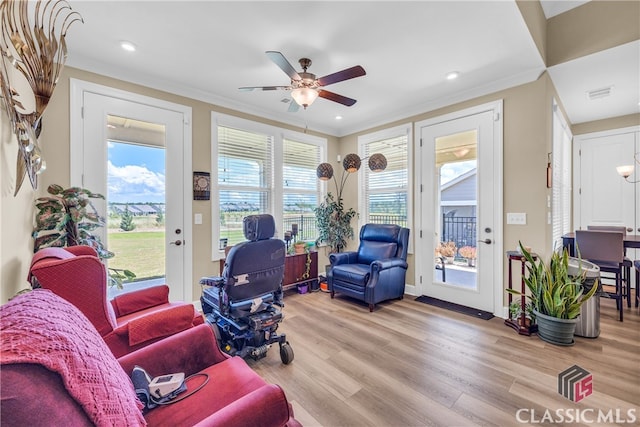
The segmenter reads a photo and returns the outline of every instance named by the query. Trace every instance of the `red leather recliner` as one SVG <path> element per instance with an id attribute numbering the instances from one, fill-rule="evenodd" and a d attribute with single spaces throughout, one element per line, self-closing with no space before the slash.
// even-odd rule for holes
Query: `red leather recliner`
<path id="1" fill-rule="evenodd" d="M 199 325 L 156 342 L 116 360 L 89 321 L 76 307 L 48 290 L 37 289 L 15 298 L 0 308 L 0 416 L 3 425 L 138 426 L 231 426 L 300 427 L 283 391 L 279 386 L 267 383 L 239 357 L 231 357 L 221 352 L 210 326 Z M 179 396 L 185 399 L 170 405 L 156 407 L 143 415 L 129 375 L 136 364 L 153 376 L 182 372 L 186 375 L 200 374 L 187 382 L 188 390 Z M 209 379 L 200 390 L 196 390 L 204 381 L 204 373 Z"/>
<path id="2" fill-rule="evenodd" d="M 169 288 L 165 285 L 157 286 L 121 295 L 109 301 L 107 295 L 107 271 L 94 249 L 88 246 L 74 246 L 65 248 L 47 248 L 39 250 L 33 257 L 29 275 L 29 280 L 35 277 L 42 288 L 49 289 L 74 305 L 90 320 L 116 357 L 119 357 L 161 339 L 205 322 L 202 315 L 196 312 L 192 304 L 183 302 L 168 302 Z"/>

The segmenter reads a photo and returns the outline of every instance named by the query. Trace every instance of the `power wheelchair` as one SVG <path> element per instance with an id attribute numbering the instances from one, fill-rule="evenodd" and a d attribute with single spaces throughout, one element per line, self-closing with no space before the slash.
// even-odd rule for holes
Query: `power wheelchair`
<path id="1" fill-rule="evenodd" d="M 243 229 L 246 241 L 233 246 L 227 255 L 225 265 L 221 277 L 203 277 L 199 282 L 203 287 L 201 302 L 206 321 L 211 325 L 222 350 L 231 355 L 237 355 L 244 358 L 250 357 L 256 360 L 263 358 L 273 343 L 279 343 L 281 361 L 285 364 L 290 364 L 294 357 L 294 353 L 284 334 L 277 334 L 277 329 L 284 316 L 282 312 L 283 302 L 282 282 L 284 275 L 285 246 L 282 240 L 272 238 L 275 232 L 275 222 L 270 214 L 246 216 L 243 221 Z"/>

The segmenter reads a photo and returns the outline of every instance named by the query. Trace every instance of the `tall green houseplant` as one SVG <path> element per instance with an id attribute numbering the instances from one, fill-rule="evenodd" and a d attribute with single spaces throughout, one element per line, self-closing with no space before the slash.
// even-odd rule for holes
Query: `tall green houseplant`
<path id="1" fill-rule="evenodd" d="M 90 199 L 104 199 L 104 196 L 79 187 L 72 187 L 67 189 L 55 184 L 48 186 L 47 191 L 52 196 L 37 198 L 36 205 L 35 228 L 33 232 L 34 244 L 34 252 L 47 247 L 64 247 L 80 245 L 93 246 L 101 260 L 112 258 L 115 254 L 107 249 L 99 238 L 93 234 L 93 231 L 105 225 L 105 219 L 100 216 Z M 135 278 L 135 274 L 128 270 L 109 268 L 109 284 L 121 288 L 123 281 Z"/>
<path id="2" fill-rule="evenodd" d="M 316 244 L 324 243 L 328 245 L 331 252 L 339 252 L 347 246 L 347 239 L 352 239 L 354 236 L 354 231 L 351 225 L 351 221 L 358 213 L 352 208 L 345 210 L 341 196 L 336 200 L 333 195 L 329 192 L 322 203 L 314 209 L 317 227 L 319 232 Z"/>
<path id="3" fill-rule="evenodd" d="M 586 294 L 582 285 L 585 279 L 585 273 L 569 274 L 569 255 L 566 249 L 553 251 L 548 264 L 541 258 L 536 258 L 520 244 L 520 250 L 526 261 L 527 272 L 524 279 L 529 292 L 525 296 L 529 298 L 538 326 L 538 334 L 541 339 L 558 345 L 570 345 L 573 341 L 576 320 L 580 313 L 581 305 L 596 293 L 599 284 L 595 283 Z M 562 323 L 568 328 L 566 333 L 557 329 Z M 523 295 L 519 291 L 512 289 L 506 291 L 516 295 Z"/>

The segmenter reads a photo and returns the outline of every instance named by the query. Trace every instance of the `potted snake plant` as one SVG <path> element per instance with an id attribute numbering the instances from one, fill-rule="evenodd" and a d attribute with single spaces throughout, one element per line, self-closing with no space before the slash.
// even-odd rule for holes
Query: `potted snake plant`
<path id="1" fill-rule="evenodd" d="M 582 285 L 586 274 L 569 275 L 569 256 L 566 249 L 557 250 L 552 253 L 549 262 L 545 262 L 541 257 L 534 258 L 528 250 L 520 243 L 520 250 L 526 260 L 527 273 L 524 279 L 529 292 L 525 296 L 529 298 L 538 329 L 538 336 L 544 341 L 558 345 L 572 345 L 574 341 L 573 337 L 581 305 L 594 295 L 598 287 L 596 282 L 586 294 Z M 523 295 L 518 291 L 511 288 L 506 291 L 516 295 Z"/>

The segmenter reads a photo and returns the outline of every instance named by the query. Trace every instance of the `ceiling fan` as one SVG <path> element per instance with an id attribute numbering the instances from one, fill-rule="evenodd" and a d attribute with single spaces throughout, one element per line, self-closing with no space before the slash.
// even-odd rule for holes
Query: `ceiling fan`
<path id="1" fill-rule="evenodd" d="M 266 91 L 277 90 L 291 90 L 293 99 L 296 101 L 289 104 L 289 112 L 298 112 L 299 106 L 303 106 L 305 109 L 314 102 L 317 97 L 321 97 L 347 106 L 351 106 L 355 104 L 356 100 L 323 89 L 325 86 L 365 75 L 365 70 L 359 65 L 318 78 L 312 73 L 306 72 L 312 62 L 309 58 L 298 59 L 303 71 L 297 72 L 281 52 L 273 51 L 267 51 L 266 55 L 291 78 L 291 84 L 287 86 L 240 87 L 240 90 L 247 91 L 251 91 L 255 89 Z"/>

